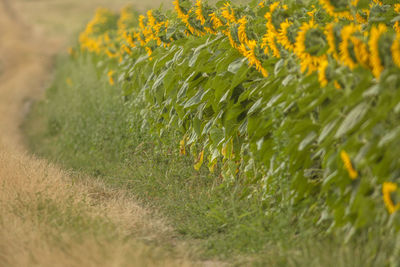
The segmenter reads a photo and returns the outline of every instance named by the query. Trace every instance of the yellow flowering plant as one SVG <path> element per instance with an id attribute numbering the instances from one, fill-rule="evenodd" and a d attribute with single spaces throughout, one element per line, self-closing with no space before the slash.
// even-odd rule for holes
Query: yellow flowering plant
<path id="1" fill-rule="evenodd" d="M 396 26 L 399 7 L 397 3 L 374 1 L 337 1 L 321 0 L 304 3 L 300 1 L 265 1 L 238 6 L 224 0 L 213 7 L 204 0 L 173 0 L 174 11 L 150 10 L 140 16 L 127 7 L 119 15 L 100 9 L 80 36 L 77 58 L 89 54 L 93 60 L 98 61 L 101 74 L 109 84 L 119 88 L 130 105 L 143 106 L 142 119 L 157 135 L 167 129 L 177 129 L 181 135 L 176 146 L 182 155 L 192 155 L 196 171 L 207 166 L 210 171 L 219 171 L 225 182 L 239 181 L 249 185 L 248 196 L 259 196 L 262 202 L 280 195 L 288 203 L 294 204 L 307 200 L 318 203 L 320 210 L 328 210 L 330 215 L 324 217 L 328 224 L 338 227 L 350 226 L 356 229 L 372 225 L 377 217 L 383 218 L 398 205 L 392 196 L 393 186 L 383 184 L 389 179 L 398 184 L 400 157 L 396 148 L 400 146 L 400 130 L 397 122 L 400 111 L 400 39 Z"/>

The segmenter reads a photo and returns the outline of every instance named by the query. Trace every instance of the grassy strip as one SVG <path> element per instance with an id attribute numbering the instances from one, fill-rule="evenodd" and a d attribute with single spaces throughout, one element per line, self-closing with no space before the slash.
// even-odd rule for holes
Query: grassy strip
<path id="1" fill-rule="evenodd" d="M 43 161 L 27 156 L 0 151 L 0 211 L 0 266 L 128 266 L 133 262 L 140 266 L 175 266 L 188 263 L 186 256 L 191 252 L 180 253 L 179 247 L 173 246 L 167 249 L 158 243 L 171 243 L 171 231 L 162 221 L 150 216 L 148 211 L 138 206 L 136 202 L 127 196 L 125 190 L 116 190 L 105 187 L 103 183 L 92 179 L 88 180 L 75 176 L 71 176 Z"/>
<path id="2" fill-rule="evenodd" d="M 62 165 L 103 179 L 112 186 L 126 188 L 142 200 L 144 204 L 159 210 L 169 219 L 181 239 L 198 244 L 204 249 L 203 257 L 207 258 L 216 256 L 226 260 L 234 255 L 236 260 L 263 264 L 288 266 L 319 266 L 323 265 L 356 266 L 381 265 L 389 262 L 388 255 L 393 255 L 393 247 L 394 238 L 384 236 L 388 233 L 361 233 L 346 245 L 341 244 L 342 237 L 337 237 L 331 234 L 324 234 L 326 227 L 306 218 L 315 218 L 312 214 L 317 211 L 300 206 L 283 206 L 282 202 L 269 201 L 268 207 L 262 206 L 256 197 L 251 199 L 241 197 L 246 186 L 237 181 L 228 186 L 220 184 L 218 177 L 209 173 L 204 167 L 198 172 L 193 169 L 193 163 L 191 159 L 179 155 L 178 135 L 172 131 L 165 133 L 162 140 L 150 134 L 142 124 L 140 112 L 137 107 L 127 105 L 121 95 L 121 88 L 109 85 L 102 73 L 97 73 L 95 65 L 102 62 L 92 62 L 91 58 L 74 60 L 60 59 L 54 82 L 47 92 L 46 99 L 35 106 L 24 126 L 29 146 L 36 154 L 50 159 Z M 310 207 L 312 203 L 302 203 Z"/>

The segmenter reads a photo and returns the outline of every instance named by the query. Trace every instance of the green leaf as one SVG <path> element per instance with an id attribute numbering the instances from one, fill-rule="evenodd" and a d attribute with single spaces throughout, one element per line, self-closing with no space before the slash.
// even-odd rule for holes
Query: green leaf
<path id="1" fill-rule="evenodd" d="M 242 66 L 245 60 L 246 59 L 240 58 L 236 60 L 229 64 L 228 69 L 228 71 L 234 74 L 236 74 L 238 71 Z"/>
<path id="2" fill-rule="evenodd" d="M 188 108 L 195 105 L 199 104 L 203 98 L 209 91 L 209 90 L 204 91 L 202 88 L 200 89 L 199 89 L 197 93 L 185 103 L 184 108 Z"/>
<path id="3" fill-rule="evenodd" d="M 298 150 L 301 151 L 311 143 L 317 136 L 317 134 L 313 131 L 307 135 L 301 142 L 299 145 Z"/>
<path id="4" fill-rule="evenodd" d="M 368 110 L 369 106 L 370 105 L 364 102 L 357 106 L 352 110 L 350 112 L 346 117 L 336 133 L 335 138 L 338 138 L 349 132 L 351 130 L 363 119 Z"/>
<path id="5" fill-rule="evenodd" d="M 398 138 L 400 134 L 400 126 L 385 134 L 381 139 L 378 144 L 379 147 L 382 147 L 386 145 L 395 139 L 399 139 Z"/>

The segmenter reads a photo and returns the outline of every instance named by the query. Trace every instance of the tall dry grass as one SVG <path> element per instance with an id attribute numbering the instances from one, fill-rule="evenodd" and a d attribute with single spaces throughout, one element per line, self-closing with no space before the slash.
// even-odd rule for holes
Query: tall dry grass
<path id="1" fill-rule="evenodd" d="M 139 206 L 121 190 L 114 190 L 107 188 L 101 183 L 91 179 L 75 179 L 59 169 L 45 162 L 20 153 L 3 152 L 0 155 L 0 175 L 1 179 L 0 190 L 0 266 L 126 266 L 130 265 L 139 266 L 159 265 L 166 266 L 189 265 L 186 261 L 167 254 L 167 250 L 158 248 L 154 245 L 148 245 L 144 243 L 170 242 L 172 231 L 162 220 L 155 219 L 147 210 Z"/>

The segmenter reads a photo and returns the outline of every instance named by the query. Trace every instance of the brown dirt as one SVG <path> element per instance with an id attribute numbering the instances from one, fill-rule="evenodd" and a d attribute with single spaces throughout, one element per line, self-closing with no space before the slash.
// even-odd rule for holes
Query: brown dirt
<path id="1" fill-rule="evenodd" d="M 49 28 L 37 29 L 34 23 L 27 23 L 27 18 L 33 20 L 44 15 L 45 9 L 34 9 L 32 5 L 34 1 L 20 0 L 16 1 L 0 0 L 0 266 L 153 266 L 179 266 L 192 265 L 183 253 L 169 253 L 152 245 L 147 245 L 142 241 L 169 244 L 173 238 L 173 232 L 164 221 L 139 205 L 122 190 L 109 189 L 100 182 L 93 179 L 79 179 L 44 161 L 27 154 L 19 127 L 28 110 L 32 99 L 40 98 L 46 83 L 50 78 L 54 55 L 65 45 L 65 38 L 61 38 L 62 33 L 48 34 Z M 86 1 L 79 0 L 57 1 L 52 0 L 50 2 L 67 2 L 79 10 L 77 3 Z M 52 15 L 58 22 L 66 17 Z M 91 1 L 93 7 L 96 1 Z M 37 3 L 47 2 L 38 0 Z"/>

